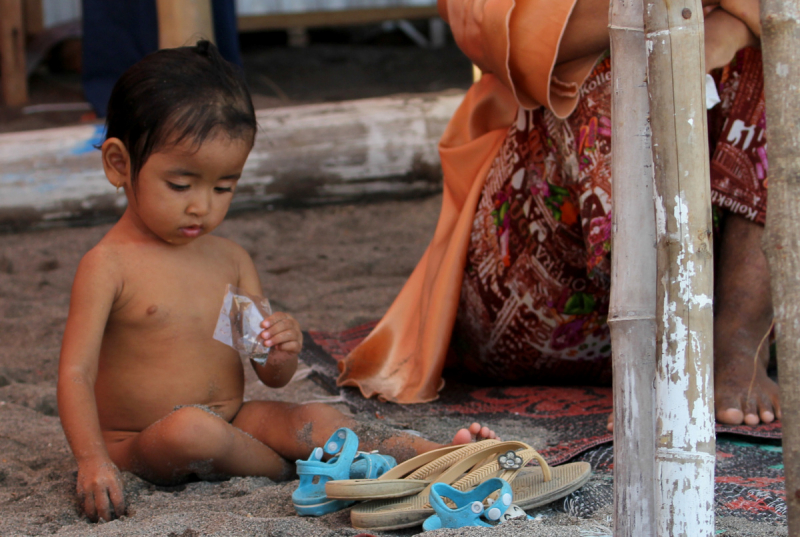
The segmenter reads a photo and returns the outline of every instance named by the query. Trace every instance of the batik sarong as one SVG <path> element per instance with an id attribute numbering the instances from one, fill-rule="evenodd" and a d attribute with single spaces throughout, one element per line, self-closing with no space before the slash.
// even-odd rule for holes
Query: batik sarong
<path id="1" fill-rule="evenodd" d="M 489 171 L 474 218 L 449 361 L 478 379 L 486 381 L 560 383 L 610 383 L 610 337 L 606 319 L 609 303 L 611 239 L 611 82 L 610 57 L 600 60 L 584 83 L 576 109 L 567 119 L 559 119 L 546 109 L 520 111 Z M 731 65 L 714 74 L 722 102 L 709 111 L 712 201 L 718 207 L 763 224 L 766 207 L 767 170 L 763 82 L 760 50 L 741 50 Z"/>

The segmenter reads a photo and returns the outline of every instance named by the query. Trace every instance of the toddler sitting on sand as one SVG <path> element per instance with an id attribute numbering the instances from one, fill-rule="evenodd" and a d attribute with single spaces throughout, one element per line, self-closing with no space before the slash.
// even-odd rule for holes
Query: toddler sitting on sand
<path id="1" fill-rule="evenodd" d="M 241 75 L 221 57 L 214 46 L 203 41 L 194 46 L 155 52 L 128 70 L 116 84 L 110 99 L 101 161 L 110 184 L 123 189 L 129 203 L 121 219 L 81 261 L 75 278 L 59 363 L 58 402 L 63 428 L 78 464 L 77 492 L 84 511 L 93 520 L 109 520 L 126 512 L 120 471 L 128 471 L 157 484 L 174 484 L 192 477 L 265 476 L 278 480 L 294 476 L 294 460 L 304 459 L 340 426 L 363 432 L 361 450 L 377 450 L 403 460 L 441 446 L 417 436 L 389 430 L 372 434 L 332 407 L 319 404 L 298 405 L 272 401 L 243 402 L 244 370 L 238 352 L 212 339 L 227 283 L 259 296 L 262 286 L 251 258 L 240 246 L 209 234 L 223 221 L 258 129 L 252 103 Z M 295 372 L 303 336 L 296 320 L 287 313 L 274 313 L 263 322 L 261 337 L 272 350 L 265 365 L 252 364 L 260 380 L 270 387 L 285 387 Z M 454 444 L 496 436 L 490 429 L 474 424 L 455 433 Z"/>

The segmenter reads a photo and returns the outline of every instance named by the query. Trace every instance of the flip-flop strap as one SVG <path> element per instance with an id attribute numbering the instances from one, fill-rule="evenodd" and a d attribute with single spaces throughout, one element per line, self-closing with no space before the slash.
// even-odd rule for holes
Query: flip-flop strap
<path id="1" fill-rule="evenodd" d="M 445 454 L 432 460 L 409 475 L 408 479 L 427 479 L 433 476 L 439 475 L 452 465 L 475 453 L 482 452 L 492 445 L 501 443 L 495 439 L 462 445 L 460 448 Z"/>
<path id="2" fill-rule="evenodd" d="M 521 460 L 514 467 L 510 468 L 503 467 L 498 459 L 505 454 L 499 455 L 485 464 L 474 469 L 454 483 L 453 486 L 461 490 L 467 490 L 475 486 L 490 477 L 498 477 L 507 481 L 511 482 L 526 465 L 535 458 L 539 463 L 542 469 L 544 481 L 546 482 L 552 479 L 551 471 L 546 462 L 537 451 L 526 444 L 519 443 L 526 447 L 516 450 L 508 450 Z"/>
<path id="3" fill-rule="evenodd" d="M 452 464 L 463 458 L 465 454 L 482 449 L 491 444 L 499 442 L 495 440 L 485 440 L 477 443 L 439 448 L 419 455 L 399 464 L 381 476 L 382 479 L 399 479 L 403 478 L 417 480 L 429 479 L 430 477 L 439 473 Z M 484 446 L 479 448 L 475 446 Z"/>
<path id="4" fill-rule="evenodd" d="M 396 465 L 395 458 L 375 452 L 370 452 L 358 451 L 352 463 L 349 479 L 375 479 L 387 472 Z"/>
<path id="5" fill-rule="evenodd" d="M 528 449 L 532 449 L 528 445 L 521 442 L 510 441 L 512 442 L 500 442 L 489 444 L 482 449 L 465 457 L 460 461 L 453 464 L 446 470 L 436 477 L 434 483 L 441 482 L 454 485 L 463 478 L 465 474 L 469 475 L 475 469 L 486 465 L 487 461 L 511 450 Z M 433 482 L 425 489 L 418 494 L 427 497 Z M 465 487 L 456 487 L 463 490 Z"/>
<path id="6" fill-rule="evenodd" d="M 325 463 L 315 457 L 314 451 L 307 461 L 300 460 L 296 461 L 297 472 L 299 476 L 310 475 L 319 475 L 333 480 L 349 478 L 350 468 L 358 450 L 358 439 L 354 432 L 346 428 L 340 428 L 332 434 L 323 447 L 323 451 L 336 456 Z"/>

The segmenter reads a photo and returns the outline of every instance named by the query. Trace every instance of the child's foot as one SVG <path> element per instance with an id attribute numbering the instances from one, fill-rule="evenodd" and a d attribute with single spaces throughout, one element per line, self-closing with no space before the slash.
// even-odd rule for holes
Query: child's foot
<path id="1" fill-rule="evenodd" d="M 475 422 L 467 428 L 460 429 L 453 438 L 452 445 L 459 445 L 489 439 L 495 439 L 500 440 L 495 432 L 487 427 Z"/>

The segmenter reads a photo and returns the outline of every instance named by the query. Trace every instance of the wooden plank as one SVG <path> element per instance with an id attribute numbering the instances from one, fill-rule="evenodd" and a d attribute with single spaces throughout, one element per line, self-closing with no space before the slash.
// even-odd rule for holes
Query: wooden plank
<path id="1" fill-rule="evenodd" d="M 25 35 L 22 16 L 22 0 L 0 0 L 0 82 L 4 103 L 10 106 L 18 106 L 27 102 L 28 94 L 25 54 Z"/>
<path id="2" fill-rule="evenodd" d="M 215 42 L 214 36 L 213 21 L 211 6 L 211 0 L 157 0 L 158 25 L 159 29 L 159 48 L 171 48 L 194 45 L 198 39 L 205 39 Z"/>
<path id="3" fill-rule="evenodd" d="M 450 92 L 370 99 L 261 110 L 257 112 L 260 129 L 232 206 L 234 211 L 394 197 L 427 195 L 441 190 L 441 173 L 437 143 L 448 121 L 463 98 L 463 92 Z M 118 196 L 104 177 L 98 151 L 92 146 L 103 140 L 102 125 L 79 126 L 0 135 L 0 229 L 21 229 L 67 223 L 89 223 L 109 219 L 121 213 L 125 206 L 125 196 Z"/>
<path id="4" fill-rule="evenodd" d="M 248 32 L 272 29 L 283 29 L 297 27 L 323 27 L 366 24 L 380 22 L 387 20 L 432 18 L 439 15 L 436 6 L 410 6 L 404 7 L 361 9 L 351 9 L 331 11 L 323 11 L 242 16 L 238 17 L 238 28 L 240 32 Z"/>

